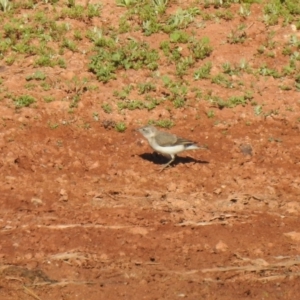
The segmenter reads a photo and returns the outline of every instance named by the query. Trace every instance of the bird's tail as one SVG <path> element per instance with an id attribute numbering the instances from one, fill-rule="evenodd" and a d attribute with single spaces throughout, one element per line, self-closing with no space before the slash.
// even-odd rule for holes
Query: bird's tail
<path id="1" fill-rule="evenodd" d="M 185 150 L 190 150 L 203 149 L 207 149 L 209 148 L 205 145 L 199 145 L 201 146 L 194 144 L 187 144 L 189 145 L 185 145 Z"/>

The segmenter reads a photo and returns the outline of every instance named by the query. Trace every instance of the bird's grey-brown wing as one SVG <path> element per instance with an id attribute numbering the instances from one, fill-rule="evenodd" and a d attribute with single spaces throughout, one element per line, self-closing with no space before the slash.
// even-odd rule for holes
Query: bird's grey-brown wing
<path id="1" fill-rule="evenodd" d="M 185 139 L 180 137 L 177 137 L 177 140 L 175 144 L 173 145 L 183 145 L 187 146 L 192 145 L 196 145 L 196 143 L 190 140 Z"/>
<path id="2" fill-rule="evenodd" d="M 156 135 L 156 139 L 157 143 L 161 146 L 170 146 L 183 145 L 187 146 L 190 145 L 195 144 L 195 143 L 191 141 L 177 136 L 169 133 L 163 132 L 158 132 L 160 133 Z"/>
<path id="3" fill-rule="evenodd" d="M 165 132 L 158 132 L 155 138 L 156 138 L 156 142 L 161 146 L 170 146 L 175 145 L 177 141 L 177 137 L 175 135 Z"/>

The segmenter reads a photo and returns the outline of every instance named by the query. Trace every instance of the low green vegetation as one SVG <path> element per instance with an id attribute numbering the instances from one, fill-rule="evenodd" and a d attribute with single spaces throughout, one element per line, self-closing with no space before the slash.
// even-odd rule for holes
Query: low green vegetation
<path id="1" fill-rule="evenodd" d="M 13 100 L 16 108 L 19 108 L 28 107 L 32 104 L 36 102 L 36 99 L 33 97 L 29 95 L 20 95 L 22 96 L 15 97 Z"/>
<path id="2" fill-rule="evenodd" d="M 262 82 L 272 81 L 278 88 L 277 94 L 300 91 L 300 39 L 297 34 L 300 28 L 300 7 L 295 0 L 245 0 L 211 0 L 188 2 L 183 5 L 167 0 L 116 0 L 111 2 L 118 10 L 118 20 L 110 22 L 109 13 L 107 22 L 101 18 L 105 5 L 89 2 L 85 5 L 76 0 L 18 1 L 0 0 L 1 25 L 0 54 L 1 65 L 22 70 L 28 67 L 30 71 L 21 73 L 23 90 L 20 96 L 9 95 L 5 82 L 1 84 L 0 99 L 7 99 L 18 108 L 28 107 L 37 101 L 26 93 L 43 92 L 41 104 L 49 103 L 53 101 L 68 101 L 69 113 L 75 114 L 77 108 L 89 101 L 99 103 L 98 99 L 91 97 L 96 90 L 101 93 L 103 88 L 109 94 L 94 110 L 110 115 L 131 113 L 135 110 L 153 111 L 159 106 L 170 112 L 170 118 L 151 123 L 168 129 L 173 126 L 173 111 L 179 110 L 184 118 L 184 111 L 190 108 L 198 110 L 195 114 L 200 115 L 199 111 L 205 107 L 207 117 L 213 119 L 219 110 L 251 105 L 255 115 L 260 116 L 274 115 L 281 112 L 266 108 L 258 99 L 257 95 L 263 96 Z M 242 52 L 234 53 L 235 49 L 246 49 L 256 38 L 252 31 L 258 22 L 263 29 L 260 33 L 260 44 L 256 44 L 254 53 Z M 206 29 L 211 24 L 216 24 L 225 29 L 218 39 Z M 80 73 L 88 75 L 89 81 L 76 74 L 68 71 L 77 64 L 81 66 Z M 260 3 L 261 13 L 257 19 L 253 19 L 253 3 Z M 233 55 L 221 57 L 217 52 L 223 47 L 228 51 L 233 51 Z M 113 126 L 118 132 L 126 131 L 126 124 L 121 122 Z M 60 90 L 62 97 L 58 99 L 52 95 L 52 89 Z M 284 110 L 288 113 L 296 112 L 295 105 L 289 105 Z M 284 38 L 278 38 L 279 27 L 286 28 Z M 240 20 L 235 26 L 227 26 L 231 20 Z M 93 126 L 86 122 L 85 128 Z M 99 115 L 92 117 L 99 120 Z"/>
<path id="3" fill-rule="evenodd" d="M 115 130 L 119 132 L 124 132 L 127 128 L 126 124 L 123 122 L 119 122 L 115 124 Z"/>

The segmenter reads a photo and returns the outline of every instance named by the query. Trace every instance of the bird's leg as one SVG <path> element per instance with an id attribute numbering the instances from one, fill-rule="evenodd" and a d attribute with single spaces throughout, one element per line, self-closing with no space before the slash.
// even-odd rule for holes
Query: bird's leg
<path id="1" fill-rule="evenodd" d="M 163 165 L 159 172 L 163 171 L 163 170 L 169 166 L 175 159 L 175 155 L 171 154 L 170 157 L 171 155 L 171 160 L 166 164 Z"/>

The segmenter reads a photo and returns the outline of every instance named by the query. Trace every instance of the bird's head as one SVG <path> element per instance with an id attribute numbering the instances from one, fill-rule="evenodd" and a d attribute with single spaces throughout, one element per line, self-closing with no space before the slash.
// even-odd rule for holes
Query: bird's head
<path id="1" fill-rule="evenodd" d="M 145 126 L 138 129 L 136 130 L 139 132 L 146 138 L 149 139 L 155 136 L 157 130 L 154 126 L 150 125 L 146 126 Z"/>

